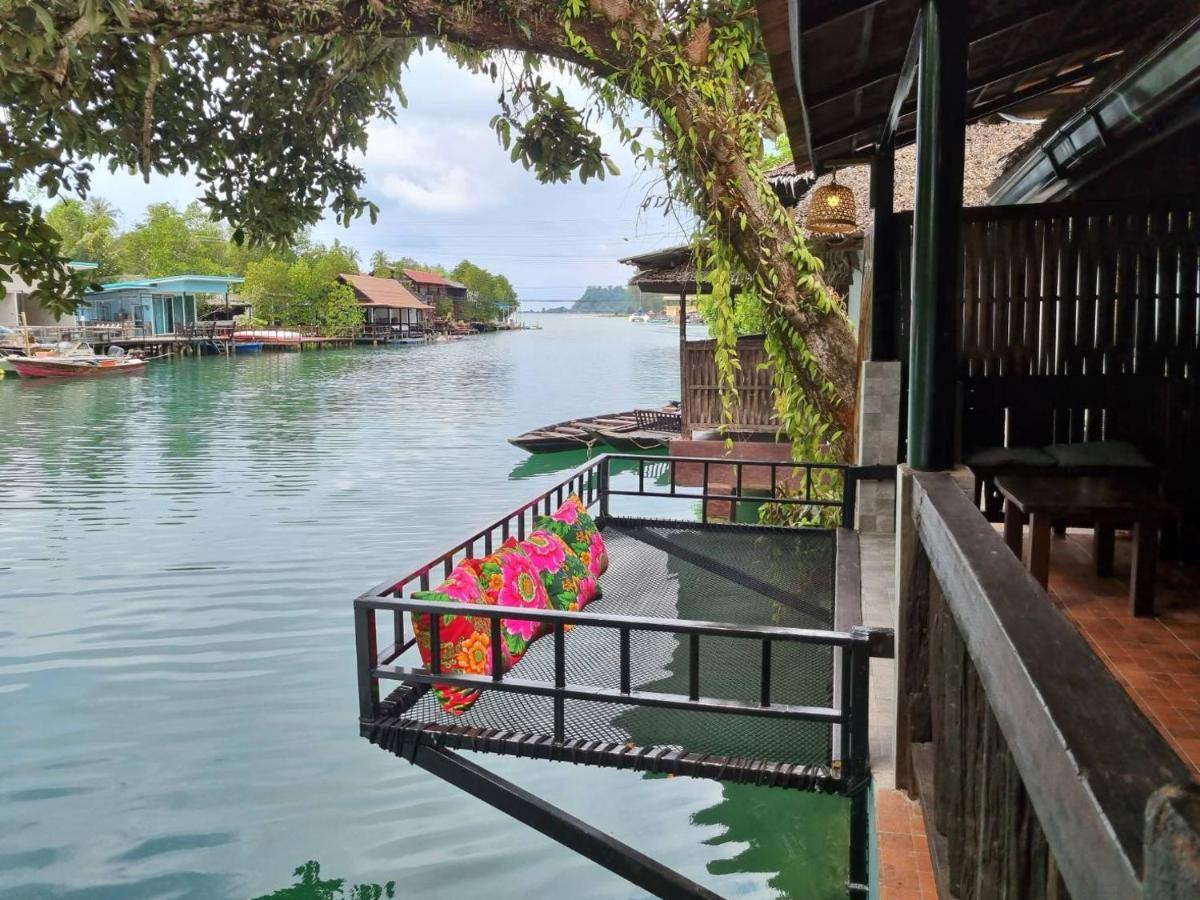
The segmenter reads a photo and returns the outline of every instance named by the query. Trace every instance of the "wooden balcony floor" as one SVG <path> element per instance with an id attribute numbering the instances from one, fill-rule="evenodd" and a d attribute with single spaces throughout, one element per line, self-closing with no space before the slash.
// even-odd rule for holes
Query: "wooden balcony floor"
<path id="1" fill-rule="evenodd" d="M 1195 775 L 1200 778 L 1200 571 L 1197 567 L 1163 563 L 1159 564 L 1156 595 L 1157 618 L 1132 619 L 1129 611 L 1128 584 L 1131 545 L 1127 533 L 1117 535 L 1115 578 L 1097 578 L 1092 557 L 1090 531 L 1071 529 L 1065 538 L 1054 538 L 1051 553 L 1050 595 L 1077 625 L 1092 647 L 1181 757 L 1190 764 Z"/>

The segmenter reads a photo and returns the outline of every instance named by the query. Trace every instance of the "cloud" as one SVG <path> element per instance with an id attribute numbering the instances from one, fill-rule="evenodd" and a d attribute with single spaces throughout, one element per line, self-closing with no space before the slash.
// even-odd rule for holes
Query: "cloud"
<path id="1" fill-rule="evenodd" d="M 485 195 L 476 190 L 472 190 L 467 171 L 458 166 L 439 173 L 429 180 L 395 174 L 385 175 L 380 185 L 383 194 L 417 209 L 438 213 L 460 213 L 476 211 L 486 206 Z"/>
<path id="2" fill-rule="evenodd" d="M 456 214 L 471 213 L 503 204 L 509 194 L 512 165 L 498 158 L 494 137 L 484 121 L 453 120 L 446 122 L 422 116 L 407 116 L 400 122 L 375 124 L 370 131 L 367 152 L 362 162 L 370 181 L 381 194 L 419 211 L 438 214 Z"/>

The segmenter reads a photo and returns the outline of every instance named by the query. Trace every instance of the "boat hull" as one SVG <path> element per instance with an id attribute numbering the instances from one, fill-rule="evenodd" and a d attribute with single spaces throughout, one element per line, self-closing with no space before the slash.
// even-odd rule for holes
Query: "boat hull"
<path id="1" fill-rule="evenodd" d="M 73 360 L 56 360 L 32 358 L 9 358 L 16 372 L 23 377 L 32 378 L 73 378 L 104 377 L 122 374 L 130 374 L 145 370 L 145 360 L 118 359 L 93 361 Z"/>
<path id="2" fill-rule="evenodd" d="M 254 353 L 263 351 L 263 342 L 258 342 L 246 341 L 244 342 L 236 342 L 234 345 L 234 352 L 239 353 Z"/>
<path id="3" fill-rule="evenodd" d="M 593 441 L 604 444 L 616 451 L 634 453 L 668 446 L 671 440 L 681 436 L 677 433 L 637 430 L 626 431 L 591 427 L 587 429 L 589 436 Z"/>
<path id="4" fill-rule="evenodd" d="M 638 432 L 637 411 L 631 411 L 581 418 L 557 423 L 533 430 L 509 439 L 509 443 L 531 453 L 548 453 L 584 449 L 603 439 L 595 432 L 601 429 L 615 435 L 625 432 Z M 678 412 L 678 408 L 670 404 L 662 408 L 663 412 Z"/>

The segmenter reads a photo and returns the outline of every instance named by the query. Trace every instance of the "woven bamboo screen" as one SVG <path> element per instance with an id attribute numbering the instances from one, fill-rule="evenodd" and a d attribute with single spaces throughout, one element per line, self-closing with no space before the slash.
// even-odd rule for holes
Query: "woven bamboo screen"
<path id="1" fill-rule="evenodd" d="M 774 415 L 771 370 L 763 365 L 769 362 L 762 337 L 749 336 L 738 338 L 737 350 L 740 369 L 737 375 L 738 401 L 734 407 L 732 429 L 744 431 L 774 431 L 778 426 Z M 686 342 L 682 383 L 684 397 L 685 431 L 692 429 L 713 429 L 721 424 L 721 391 L 714 357 L 715 340 Z"/>

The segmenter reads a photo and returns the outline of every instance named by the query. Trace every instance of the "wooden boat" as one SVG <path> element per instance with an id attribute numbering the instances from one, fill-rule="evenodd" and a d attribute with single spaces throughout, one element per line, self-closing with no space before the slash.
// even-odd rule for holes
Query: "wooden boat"
<path id="1" fill-rule="evenodd" d="M 681 417 L 678 407 L 665 407 L 659 410 L 635 410 L 632 425 L 611 426 L 600 423 L 585 425 L 584 429 L 594 442 L 605 444 L 616 451 L 634 453 L 668 446 L 671 440 L 681 437 Z"/>
<path id="2" fill-rule="evenodd" d="M 105 376 L 119 374 L 129 374 L 143 370 L 146 364 L 145 360 L 131 357 L 81 356 L 36 356 L 11 358 L 12 364 L 17 373 L 24 377 L 68 378 Z"/>
<path id="3" fill-rule="evenodd" d="M 533 453 L 541 453 L 583 449 L 595 444 L 600 439 L 588 430 L 602 428 L 615 435 L 626 431 L 633 432 L 639 430 L 638 410 L 625 411 L 569 420 L 538 428 L 509 439 L 509 443 Z M 672 413 L 678 415 L 678 405 L 669 404 L 660 410 L 649 412 Z"/>

